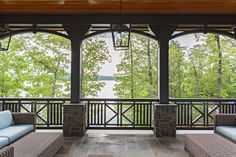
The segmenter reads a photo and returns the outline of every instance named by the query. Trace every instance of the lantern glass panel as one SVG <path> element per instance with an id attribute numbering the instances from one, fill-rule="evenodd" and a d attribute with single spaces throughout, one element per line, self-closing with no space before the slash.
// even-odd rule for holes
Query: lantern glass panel
<path id="1" fill-rule="evenodd" d="M 0 51 L 7 51 L 9 48 L 11 39 L 11 35 L 6 38 L 2 39 L 0 39 Z"/>
<path id="2" fill-rule="evenodd" d="M 125 50 L 129 49 L 130 37 L 130 25 L 124 24 L 113 24 L 112 26 L 111 24 L 112 35 L 114 47 L 115 50 Z"/>

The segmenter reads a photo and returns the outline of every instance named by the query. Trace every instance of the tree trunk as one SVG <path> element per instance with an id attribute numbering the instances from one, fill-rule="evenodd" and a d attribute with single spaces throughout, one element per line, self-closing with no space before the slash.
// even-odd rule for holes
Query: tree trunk
<path id="1" fill-rule="evenodd" d="M 131 66 L 130 64 L 131 72 L 131 98 L 134 98 L 134 82 L 133 69 L 133 54 L 132 49 L 132 45 L 130 42 L 130 56 Z"/>
<path id="2" fill-rule="evenodd" d="M 178 74 L 177 72 L 178 78 L 178 97 L 181 98 L 182 98 L 181 85 L 181 69 L 179 68 L 181 68 L 180 64 L 180 60 L 178 58 L 178 64 L 177 68 Z"/>
<path id="3" fill-rule="evenodd" d="M 53 80 L 52 93 L 52 94 L 53 99 L 56 95 L 56 84 L 57 78 L 57 74 L 55 71 L 53 74 Z"/>
<path id="4" fill-rule="evenodd" d="M 217 93 L 217 97 L 219 98 L 221 97 L 221 93 L 222 77 L 222 53 L 221 49 L 220 36 L 218 35 L 216 35 L 215 38 L 217 44 L 218 52 L 218 72 L 217 70 L 218 78 L 217 76 L 218 80 L 218 84 Z"/>
<path id="5" fill-rule="evenodd" d="M 59 60 L 56 67 L 55 71 L 53 73 L 53 82 L 52 93 L 52 97 L 55 97 L 56 95 L 56 88 L 57 78 L 59 67 L 61 63 L 61 60 Z"/>
<path id="6" fill-rule="evenodd" d="M 151 59 L 150 44 L 150 40 L 148 37 L 147 42 L 148 40 L 147 45 L 147 49 L 148 63 L 148 68 L 149 82 L 150 87 L 149 91 L 149 95 L 152 99 L 153 97 L 153 88 L 152 90 L 153 86 L 153 79 L 152 74 L 153 76 L 152 71 L 152 64 Z"/>
<path id="7" fill-rule="evenodd" d="M 193 67 L 195 80 L 196 84 L 195 89 L 195 95 L 196 97 L 200 97 L 200 93 L 199 86 L 200 85 L 199 81 L 199 77 L 196 66 L 195 65 L 194 61 L 190 52 L 187 51 L 189 57 Z"/>
<path id="8" fill-rule="evenodd" d="M 3 56 L 2 61 L 2 77 L 1 75 L 2 79 L 2 87 L 1 91 L 2 95 L 1 93 L 2 97 L 6 96 L 4 95 L 5 93 L 5 88 L 4 90 L 5 86 L 5 53 L 3 50 L 2 54 L 2 58 Z"/>

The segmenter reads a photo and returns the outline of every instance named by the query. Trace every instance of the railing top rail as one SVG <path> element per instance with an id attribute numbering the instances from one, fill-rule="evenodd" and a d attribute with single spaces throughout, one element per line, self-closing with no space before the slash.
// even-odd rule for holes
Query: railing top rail
<path id="1" fill-rule="evenodd" d="M 190 101 L 195 102 L 200 102 L 204 101 L 209 102 L 220 102 L 218 101 L 222 102 L 235 101 L 236 101 L 236 98 L 171 98 L 170 101 L 187 101 L 192 102 Z"/>
<path id="2" fill-rule="evenodd" d="M 131 99 L 121 98 L 82 98 L 81 101 L 150 101 L 157 102 L 160 100 L 156 98 L 157 99 L 153 98 L 135 98 Z"/>
<path id="3" fill-rule="evenodd" d="M 236 101 L 236 98 L 170 98 L 170 102 L 179 102 L 183 101 L 188 102 L 221 102 Z M 160 100 L 157 98 L 136 98 L 132 99 L 120 98 L 82 98 L 81 101 L 138 101 L 144 101 L 157 102 Z M 0 98 L 0 101 L 35 101 L 70 101 L 70 98 Z"/>
<path id="4" fill-rule="evenodd" d="M 44 97 L 46 98 L 0 98 L 0 101 L 6 100 L 4 101 L 8 100 L 13 101 L 20 101 L 18 100 L 25 101 L 48 101 L 46 100 L 53 101 L 70 101 L 70 98 L 50 98 Z"/>
<path id="5" fill-rule="evenodd" d="M 153 101 L 158 102 L 159 100 L 160 99 L 150 98 L 137 98 L 133 99 L 119 98 L 82 98 L 81 101 Z M 17 100 L 28 101 L 44 101 L 48 100 L 55 101 L 70 101 L 70 98 L 50 98 L 44 97 L 46 98 L 0 98 L 0 101 L 6 100 L 19 101 Z"/>

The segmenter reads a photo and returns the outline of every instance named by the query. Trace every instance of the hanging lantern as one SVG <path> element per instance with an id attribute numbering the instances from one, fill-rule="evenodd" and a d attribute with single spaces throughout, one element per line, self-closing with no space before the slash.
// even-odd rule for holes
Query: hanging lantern
<path id="1" fill-rule="evenodd" d="M 129 48 L 130 41 L 131 25 L 129 24 L 111 24 L 112 39 L 113 41 L 114 49 L 118 51 L 121 50 L 128 50 Z"/>
<path id="2" fill-rule="evenodd" d="M 0 24 L 0 51 L 7 51 L 9 48 L 11 40 L 11 35 L 12 37 L 11 31 L 9 27 L 5 25 L 3 25 L 1 26 Z"/>

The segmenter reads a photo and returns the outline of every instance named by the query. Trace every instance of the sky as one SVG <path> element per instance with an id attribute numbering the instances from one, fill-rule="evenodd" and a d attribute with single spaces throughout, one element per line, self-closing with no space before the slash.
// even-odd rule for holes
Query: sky
<path id="1" fill-rule="evenodd" d="M 120 61 L 123 51 L 115 51 L 113 47 L 113 41 L 112 43 L 111 33 L 107 33 L 107 35 L 102 39 L 106 41 L 108 46 L 108 50 L 111 56 L 111 62 L 107 62 L 103 65 L 101 70 L 99 71 L 99 75 L 112 76 L 117 72 L 117 70 L 116 66 Z"/>

